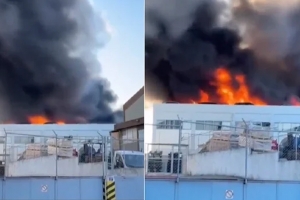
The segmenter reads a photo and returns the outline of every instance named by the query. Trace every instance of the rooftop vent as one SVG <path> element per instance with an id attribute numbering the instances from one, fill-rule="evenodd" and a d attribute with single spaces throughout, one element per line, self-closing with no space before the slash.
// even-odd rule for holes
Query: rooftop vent
<path id="1" fill-rule="evenodd" d="M 168 104 L 178 104 L 180 102 L 170 101 L 166 101 L 163 103 Z"/>
<path id="2" fill-rule="evenodd" d="M 243 102 L 239 103 L 235 103 L 235 105 L 255 105 L 253 103 L 247 102 Z"/>
<path id="3" fill-rule="evenodd" d="M 218 104 L 215 102 L 201 102 L 198 104 Z"/>

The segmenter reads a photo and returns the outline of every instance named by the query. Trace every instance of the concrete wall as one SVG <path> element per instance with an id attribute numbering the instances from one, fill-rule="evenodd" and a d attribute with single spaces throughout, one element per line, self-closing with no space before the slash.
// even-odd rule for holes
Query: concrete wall
<path id="1" fill-rule="evenodd" d="M 145 172 L 144 168 L 134 168 L 132 169 L 116 169 L 110 170 L 108 171 L 108 175 L 114 175 L 121 176 L 134 177 L 138 176 L 139 177 L 144 177 Z"/>
<path id="2" fill-rule="evenodd" d="M 138 100 L 134 102 L 131 106 L 124 111 L 125 119 L 125 121 L 127 121 L 136 119 L 144 117 L 144 95 L 142 95 Z"/>
<path id="3" fill-rule="evenodd" d="M 148 200 L 219 200 L 226 199 L 225 194 L 227 190 L 232 190 L 234 195 L 232 199 L 239 200 L 293 200 L 300 199 L 300 183 L 266 182 L 249 182 L 245 186 L 242 182 L 232 181 L 219 181 L 187 180 L 182 180 L 178 183 L 175 183 L 174 180 L 146 180 L 145 187 L 145 199 Z"/>
<path id="4" fill-rule="evenodd" d="M 214 152 L 203 153 L 199 154 L 189 155 L 187 159 L 188 164 L 188 168 L 187 173 L 191 175 L 215 175 L 226 176 L 245 177 L 245 149 L 237 149 L 237 150 Z M 257 154 L 252 154 L 251 156 L 249 151 L 248 160 L 248 169 L 247 176 L 249 179 L 262 180 L 292 180 L 290 181 L 300 180 L 300 170 L 299 172 L 300 165 L 300 161 L 278 161 L 278 152 L 271 153 Z"/>
<path id="5" fill-rule="evenodd" d="M 56 176 L 56 156 L 48 156 L 46 157 L 42 157 L 31 159 L 13 162 L 14 163 L 9 163 L 7 172 L 7 176 L 21 177 L 28 176 Z M 102 163 L 85 163 L 79 164 L 77 156 L 76 158 L 62 159 L 57 160 L 57 175 L 60 176 L 78 177 L 79 176 L 103 176 L 103 167 Z"/>
<path id="6" fill-rule="evenodd" d="M 56 163 L 55 156 L 46 156 L 48 157 L 43 157 L 25 160 L 14 162 L 9 164 L 7 170 L 6 176 L 11 177 L 24 177 L 35 176 L 33 177 L 41 176 L 45 176 L 52 177 L 56 176 Z M 64 177 L 80 177 L 84 176 L 87 177 L 99 176 L 103 176 L 103 163 L 78 163 L 78 158 L 70 158 L 68 159 L 62 159 L 58 160 L 57 167 L 57 176 Z M 107 171 L 108 175 L 133 176 L 144 176 L 144 169 L 115 169 Z"/>

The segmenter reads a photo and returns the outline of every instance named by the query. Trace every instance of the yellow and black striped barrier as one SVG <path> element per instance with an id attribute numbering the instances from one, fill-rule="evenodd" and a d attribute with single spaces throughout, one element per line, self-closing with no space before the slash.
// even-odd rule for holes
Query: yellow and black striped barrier
<path id="1" fill-rule="evenodd" d="M 105 184 L 105 200 L 116 200 L 116 192 L 115 181 L 113 177 L 110 177 L 106 179 Z"/>
<path id="2" fill-rule="evenodd" d="M 106 200 L 106 191 L 105 186 L 106 188 L 106 180 L 103 176 L 102 182 L 103 192 L 103 200 Z"/>

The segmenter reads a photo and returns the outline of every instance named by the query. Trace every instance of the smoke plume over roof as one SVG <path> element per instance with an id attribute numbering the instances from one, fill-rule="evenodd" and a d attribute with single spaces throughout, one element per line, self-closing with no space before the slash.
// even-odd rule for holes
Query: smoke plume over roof
<path id="1" fill-rule="evenodd" d="M 45 116 L 52 120 L 62 120 L 73 123 L 82 118 L 88 121 L 97 122 L 113 122 L 120 113 L 112 110 L 110 105 L 116 101 L 116 97 L 110 89 L 106 79 L 99 77 L 101 67 L 97 57 L 97 50 L 105 44 L 106 40 L 105 24 L 94 12 L 87 0 L 0 0 L 0 93 L 1 97 L 0 104 L 0 121 L 27 122 L 28 116 Z"/>
<path id="2" fill-rule="evenodd" d="M 239 75 L 245 78 L 246 83 L 252 96 L 257 96 L 268 104 L 284 104 L 291 98 L 300 96 L 300 46 L 300 24 L 298 23 L 300 15 L 300 5 L 298 1 L 292 0 L 282 1 L 242 0 L 231 1 L 213 0 L 153 0 L 146 3 L 146 98 L 180 101 L 196 100 L 200 98 L 202 90 L 210 96 L 218 96 L 220 92 L 215 84 L 216 70 L 222 68 L 232 76 Z M 236 84 L 233 80 L 232 87 Z"/>

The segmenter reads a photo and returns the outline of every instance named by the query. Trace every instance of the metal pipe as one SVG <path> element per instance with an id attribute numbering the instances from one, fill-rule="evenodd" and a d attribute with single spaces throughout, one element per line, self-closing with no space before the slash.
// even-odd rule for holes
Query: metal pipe
<path id="1" fill-rule="evenodd" d="M 56 167 L 55 172 L 56 170 L 55 175 L 55 180 L 59 179 L 58 178 L 58 137 L 57 133 L 53 130 L 54 135 L 55 133 L 56 145 L 56 158 L 55 169 Z"/>

